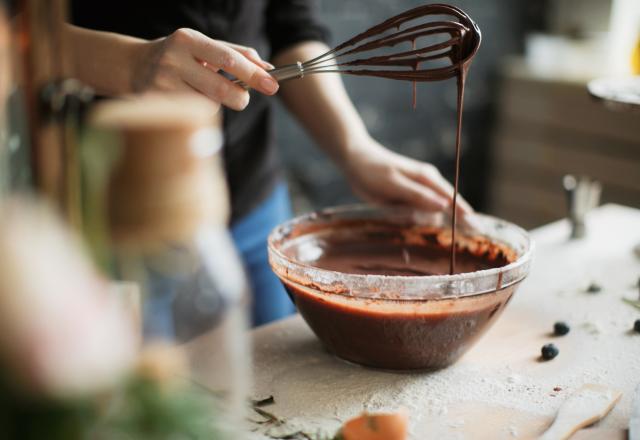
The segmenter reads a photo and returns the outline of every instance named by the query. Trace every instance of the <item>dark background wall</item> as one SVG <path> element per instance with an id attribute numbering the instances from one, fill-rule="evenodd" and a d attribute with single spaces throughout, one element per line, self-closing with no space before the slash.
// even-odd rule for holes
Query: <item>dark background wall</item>
<path id="1" fill-rule="evenodd" d="M 455 79 L 444 82 L 418 84 L 418 101 L 416 110 L 411 109 L 411 84 L 375 78 L 345 77 L 346 86 L 372 135 L 388 147 L 409 156 L 436 164 L 444 175 L 452 181 L 454 155 L 456 92 Z M 479 25 L 483 34 L 482 46 L 471 68 L 467 85 L 463 130 L 463 178 L 460 192 L 480 210 L 485 202 L 487 175 L 486 157 L 490 143 L 493 109 L 496 97 L 496 71 L 502 57 L 521 51 L 524 32 L 532 23 L 531 2 L 524 0 L 465 0 L 450 2 L 466 11 Z M 355 201 L 340 173 L 291 118 L 283 107 L 278 107 L 278 139 L 287 168 L 296 210 L 305 210 Z M 405 10 L 426 3 L 418 0 L 319 0 L 320 15 L 332 33 L 332 45 L 337 44 L 381 21 Z"/>

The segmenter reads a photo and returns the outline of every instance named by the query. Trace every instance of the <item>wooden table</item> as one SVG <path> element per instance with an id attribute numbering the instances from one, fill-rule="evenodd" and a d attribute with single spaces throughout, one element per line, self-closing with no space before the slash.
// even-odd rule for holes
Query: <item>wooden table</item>
<path id="1" fill-rule="evenodd" d="M 632 392 L 640 380 L 640 335 L 631 330 L 635 320 L 640 318 L 640 311 L 622 301 L 623 297 L 637 299 L 640 258 L 633 249 L 640 241 L 640 210 L 607 204 L 590 214 L 586 239 L 569 241 L 569 223 L 561 221 L 531 231 L 537 247 L 531 272 L 498 322 L 471 351 L 452 367 L 432 373 L 400 373 L 372 370 L 347 363 L 327 353 L 301 318 L 297 316 L 257 329 L 253 332 L 255 376 L 255 397 L 273 395 L 276 403 L 264 409 L 287 422 L 279 427 L 261 427 L 252 438 L 268 439 L 267 431 L 274 436 L 296 431 L 333 433 L 344 420 L 365 411 L 380 411 L 404 408 L 410 413 L 412 439 L 500 439 L 529 438 L 542 432 L 551 421 L 560 404 L 573 391 L 585 383 L 600 383 L 623 391 L 623 398 L 599 426 L 575 436 L 585 438 L 621 438 L 620 430 L 627 427 Z M 561 352 L 555 360 L 539 362 L 540 347 L 547 342 L 554 342 Z M 551 337 L 553 323 L 560 320 L 570 323 L 571 332 L 563 337 Z M 593 282 L 603 287 L 599 293 L 586 293 L 586 287 Z M 617 431 L 596 431 L 592 429 L 612 429 Z"/>

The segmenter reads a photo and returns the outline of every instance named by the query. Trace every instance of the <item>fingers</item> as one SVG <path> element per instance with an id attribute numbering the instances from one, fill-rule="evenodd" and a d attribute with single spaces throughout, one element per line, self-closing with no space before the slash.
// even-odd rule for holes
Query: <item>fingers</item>
<path id="1" fill-rule="evenodd" d="M 274 67 L 262 60 L 254 49 L 210 39 L 197 31 L 186 29 L 179 29 L 169 36 L 148 43 L 148 56 L 141 62 L 143 66 L 135 76 L 134 86 L 141 91 L 148 90 L 164 90 L 169 91 L 186 90 L 199 92 L 216 102 L 236 110 L 243 110 L 249 102 L 249 95 L 247 91 L 219 73 L 220 70 L 235 76 L 256 90 L 269 95 L 274 94 L 278 89 L 278 82 L 263 69 Z"/>
<path id="2" fill-rule="evenodd" d="M 391 182 L 396 185 L 394 189 L 395 197 L 401 202 L 405 202 L 410 205 L 419 208 L 432 211 L 437 210 L 446 210 L 449 206 L 449 202 L 447 198 L 439 194 L 435 191 L 428 187 L 415 181 L 402 173 L 396 173 Z"/>
<path id="3" fill-rule="evenodd" d="M 194 57 L 205 62 L 214 68 L 222 70 L 232 75 L 241 80 L 250 87 L 263 93 L 268 95 L 272 95 L 276 93 L 279 87 L 278 82 L 262 68 L 254 62 L 249 59 L 240 52 L 227 44 L 208 38 L 204 35 L 196 31 L 190 30 L 180 30 L 173 34 L 183 42 L 189 46 Z"/>
<path id="4" fill-rule="evenodd" d="M 230 43 L 226 44 L 239 52 L 254 63 L 265 70 L 272 70 L 276 67 L 268 62 L 263 60 L 255 49 L 248 47 L 236 44 Z"/>
<path id="5" fill-rule="evenodd" d="M 458 193 L 456 201 L 456 209 L 457 213 L 463 216 L 469 216 L 475 213 L 475 212 L 469 203 Z M 453 199 L 448 209 L 452 210 Z"/>
<path id="6" fill-rule="evenodd" d="M 439 195 L 449 200 L 445 209 L 450 212 L 452 211 L 454 188 L 440 173 L 432 164 L 419 163 L 418 170 L 413 176 L 424 185 L 428 185 Z M 481 221 L 477 219 L 475 212 L 469 203 L 458 193 L 456 200 L 456 212 L 459 216 L 460 223 L 469 229 L 477 231 L 482 231 Z"/>
<path id="7" fill-rule="evenodd" d="M 202 94 L 202 92 L 189 84 L 183 81 L 182 82 L 181 86 L 176 89 L 176 91 L 182 91 L 186 92 L 188 91 L 193 93 L 193 92 Z M 213 104 L 215 104 L 215 108 L 217 112 L 220 108 L 221 102 L 217 100 L 213 100 Z"/>
<path id="8" fill-rule="evenodd" d="M 450 210 L 453 200 L 454 188 L 440 173 L 434 165 L 422 163 L 418 163 L 417 168 L 411 175 L 419 182 L 428 186 L 439 195 L 450 201 L 448 207 Z M 459 194 L 458 194 L 456 202 L 457 202 L 457 212 L 463 215 L 471 215 L 474 211 L 468 202 Z"/>
<path id="9" fill-rule="evenodd" d="M 208 69 L 202 66 L 194 59 L 186 59 L 185 64 L 189 65 L 189 68 L 185 69 L 183 73 L 184 81 L 194 89 L 208 97 L 214 101 L 237 111 L 243 110 L 248 105 L 250 98 L 249 93 L 244 89 L 223 76 Z"/>
<path id="10" fill-rule="evenodd" d="M 482 220 L 474 213 L 461 216 L 461 224 L 466 228 L 471 230 L 475 232 L 485 233 L 485 229 Z"/>
<path id="11" fill-rule="evenodd" d="M 439 204 L 435 209 L 447 211 L 451 212 L 452 210 L 454 187 L 436 171 L 437 175 L 430 171 L 427 179 L 423 174 L 422 182 L 416 184 L 420 187 L 415 189 L 425 193 L 431 200 L 433 194 Z M 473 209 L 465 199 L 459 193 L 456 200 L 456 211 L 458 215 L 459 223 L 469 230 L 482 231 L 482 222 L 477 218 Z M 415 194 L 415 200 L 419 200 L 419 196 Z M 430 209 L 425 203 L 424 208 Z"/>

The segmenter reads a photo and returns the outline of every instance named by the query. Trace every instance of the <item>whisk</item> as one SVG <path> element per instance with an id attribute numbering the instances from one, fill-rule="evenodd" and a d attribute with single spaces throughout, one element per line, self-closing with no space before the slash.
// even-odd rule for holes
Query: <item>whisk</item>
<path id="1" fill-rule="evenodd" d="M 269 73 L 279 81 L 300 78 L 310 74 L 323 73 L 337 73 L 355 75 L 380 77 L 418 82 L 443 80 L 456 76 L 471 60 L 479 48 L 481 37 L 479 28 L 468 15 L 457 7 L 443 4 L 433 4 L 417 7 L 390 18 L 313 59 L 272 69 Z M 407 42 L 412 42 L 412 49 L 390 54 L 377 55 L 370 53 L 375 50 L 398 45 Z M 406 23 L 421 20 L 431 20 L 401 29 Z M 236 79 L 236 83 L 246 88 L 246 83 Z"/>

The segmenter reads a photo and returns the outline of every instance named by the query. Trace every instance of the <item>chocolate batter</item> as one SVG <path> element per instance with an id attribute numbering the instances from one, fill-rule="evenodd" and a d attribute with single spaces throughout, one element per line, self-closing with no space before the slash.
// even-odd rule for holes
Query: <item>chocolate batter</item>
<path id="1" fill-rule="evenodd" d="M 427 370 L 443 368 L 453 363 L 462 356 L 499 316 L 512 296 L 515 285 L 491 293 L 451 300 L 437 300 L 421 301 L 363 300 L 335 294 L 323 294 L 284 280 L 284 285 L 295 300 L 298 309 L 308 324 L 329 351 L 343 359 L 364 365 L 378 368 L 408 370 Z"/>
<path id="2" fill-rule="evenodd" d="M 407 226 L 381 222 L 340 222 L 301 236 L 285 252 L 288 256 L 318 268 L 350 274 L 408 276 L 444 275 L 449 273 L 450 237 L 441 229 L 422 226 Z M 485 238 L 478 237 L 470 238 L 462 238 L 465 244 L 457 249 L 457 273 L 467 273 L 505 266 L 515 259 L 512 251 L 507 248 L 490 242 Z"/>
<path id="3" fill-rule="evenodd" d="M 447 230 L 437 227 L 395 220 L 363 219 L 331 219 L 299 224 L 287 234 L 285 241 L 280 250 L 291 259 L 317 268 L 352 274 L 398 275 L 402 276 L 429 275 L 442 275 L 449 274 L 448 259 L 452 237 Z M 456 252 L 458 262 L 457 273 L 469 273 L 486 269 L 502 267 L 518 259 L 515 251 L 504 245 L 494 242 L 483 236 L 461 236 L 458 241 Z"/>
<path id="4" fill-rule="evenodd" d="M 393 369 L 433 369 L 445 367 L 458 359 L 499 315 L 511 297 L 516 286 L 496 286 L 495 292 L 453 299 L 424 299 L 416 301 L 401 298 L 402 291 L 395 300 L 393 292 L 385 292 L 385 299 L 354 298 L 347 289 L 336 288 L 333 292 L 320 292 L 312 280 L 294 279 L 290 276 L 284 283 L 303 317 L 329 350 L 344 359 L 370 366 Z M 410 276 L 447 275 L 451 235 L 435 227 L 396 224 L 382 221 L 353 221 L 332 222 L 292 231 L 282 251 L 292 259 L 317 268 L 348 274 Z M 514 251 L 505 246 L 491 242 L 483 237 L 461 237 L 457 249 L 457 269 L 464 273 L 505 266 L 517 258 Z M 429 298 L 429 292 L 425 292 L 425 298 Z"/>
<path id="5" fill-rule="evenodd" d="M 456 243 L 457 198 L 460 169 L 460 151 L 463 99 L 466 75 L 471 62 L 480 45 L 481 34 L 479 29 L 469 16 L 457 7 L 443 4 L 434 4 L 417 7 L 389 19 L 373 27 L 336 47 L 332 52 L 342 57 L 388 47 L 392 47 L 405 42 L 411 42 L 412 50 L 392 54 L 361 58 L 339 63 L 340 72 L 355 75 L 380 77 L 398 80 L 413 81 L 413 107 L 416 107 L 416 81 L 439 81 L 456 77 L 458 90 L 457 107 L 457 128 L 455 162 L 456 163 L 451 226 L 453 237 L 449 254 L 449 274 L 456 273 L 456 254 L 454 250 Z M 449 35 L 447 40 L 416 49 L 416 39 L 433 36 Z M 437 16 L 437 20 L 419 24 L 400 30 L 403 23 Z M 444 66 L 421 68 L 422 64 L 447 60 L 451 63 Z M 382 67 L 382 69 L 362 69 L 362 66 Z M 454 17 L 454 20 L 443 20 L 442 16 Z M 410 70 L 390 70 L 409 66 Z M 384 35 L 392 28 L 397 31 Z"/>
<path id="6" fill-rule="evenodd" d="M 391 18 L 359 34 L 330 51 L 338 54 L 342 57 L 387 47 L 393 47 L 404 42 L 412 42 L 412 50 L 387 55 L 383 55 L 340 62 L 340 72 L 355 75 L 375 76 L 398 80 L 421 81 L 437 81 L 456 77 L 464 64 L 468 65 L 479 47 L 481 35 L 477 26 L 466 13 L 456 7 L 443 4 L 432 4 L 414 8 Z M 434 36 L 448 34 L 450 38 L 415 50 L 415 39 Z M 450 64 L 438 67 L 419 68 L 423 63 L 443 60 L 448 59 Z M 430 18 L 437 17 L 435 21 L 421 23 L 401 30 L 400 27 L 407 22 Z M 349 66 L 377 66 L 383 69 L 348 69 Z M 411 70 L 384 69 L 385 68 L 409 67 Z M 443 20 L 442 16 L 454 17 L 454 20 Z M 393 29 L 397 31 L 383 35 Z"/>
<path id="7" fill-rule="evenodd" d="M 457 199 L 460 164 L 460 148 L 464 87 L 468 68 L 480 44 L 481 36 L 479 29 L 467 14 L 454 6 L 435 4 L 418 7 L 391 18 L 336 47 L 331 54 L 350 55 L 410 42 L 412 50 L 337 63 L 341 73 L 413 81 L 413 104 L 415 108 L 415 84 L 419 81 L 440 81 L 456 77 L 458 90 L 457 105 L 456 167 L 450 232 L 432 227 L 393 224 L 380 221 L 344 221 L 332 224 L 322 223 L 306 229 L 293 230 L 288 236 L 289 244 L 282 251 L 294 260 L 322 269 L 348 274 L 407 276 L 425 276 L 475 272 L 479 270 L 502 267 L 516 260 L 515 251 L 481 237 L 456 237 Z M 501 274 L 493 292 L 448 299 L 430 297 L 428 291 L 421 300 L 404 299 L 401 292 L 384 292 L 384 298 L 357 298 L 346 288 L 341 289 L 339 281 L 329 292 L 322 292 L 312 280 L 298 279 L 287 271 L 276 270 L 305 320 L 328 349 L 340 357 L 360 364 L 389 369 L 435 369 L 445 367 L 456 361 L 497 318 L 511 297 L 517 285 L 503 287 Z M 416 39 L 423 37 L 440 37 L 444 35 L 448 38 L 425 47 L 416 48 Z M 422 18 L 435 20 L 401 29 L 403 23 Z M 441 16 L 454 17 L 449 21 Z"/>

